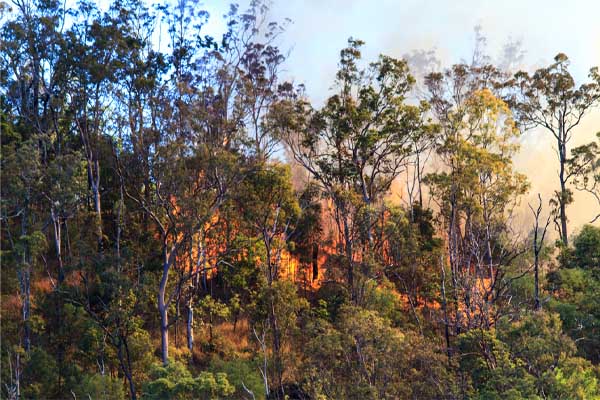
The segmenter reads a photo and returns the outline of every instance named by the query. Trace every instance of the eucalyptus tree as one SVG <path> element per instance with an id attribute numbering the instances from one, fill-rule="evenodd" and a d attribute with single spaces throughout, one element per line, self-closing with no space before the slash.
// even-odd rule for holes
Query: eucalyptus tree
<path id="1" fill-rule="evenodd" d="M 596 202 L 598 206 L 592 214 L 592 218 L 589 223 L 593 223 L 600 219 L 600 131 L 596 135 L 598 139 L 589 143 L 574 148 L 571 152 L 571 156 L 567 162 L 567 166 L 568 176 L 572 178 L 572 183 L 576 189 L 590 194 Z"/>
<path id="2" fill-rule="evenodd" d="M 13 10 L 7 14 L 1 29 L 3 39 L 0 43 L 1 97 L 2 170 L 11 172 L 3 174 L 2 185 L 2 220 L 3 232 L 2 249 L 11 252 L 9 265 L 14 265 L 17 273 L 22 308 L 23 332 L 22 344 L 28 353 L 31 347 L 30 317 L 31 313 L 31 282 L 33 269 L 43 255 L 42 241 L 46 242 L 44 221 L 52 209 L 62 208 L 56 198 L 49 203 L 44 195 L 54 183 L 48 180 L 47 169 L 57 165 L 54 160 L 61 157 L 62 147 L 67 147 L 70 137 L 67 125 L 69 120 L 65 106 L 67 72 L 64 54 L 65 42 L 62 27 L 65 21 L 65 11 L 59 2 L 41 2 L 15 1 Z M 63 183 L 70 185 L 67 178 Z"/>
<path id="3" fill-rule="evenodd" d="M 180 298 L 186 282 L 217 264 L 206 266 L 206 260 L 197 260 L 181 266 L 185 251 L 197 246 L 206 247 L 208 243 L 196 243 L 207 239 L 211 220 L 228 197 L 231 188 L 238 184 L 252 168 L 251 161 L 265 157 L 265 146 L 256 146 L 248 125 L 249 119 L 261 125 L 264 112 L 255 110 L 247 104 L 250 92 L 262 91 L 276 83 L 276 67 L 281 61 L 277 49 L 269 44 L 278 29 L 278 24 L 268 24 L 261 30 L 259 26 L 267 11 L 259 2 L 253 3 L 246 13 L 239 13 L 234 5 L 224 19 L 228 28 L 220 41 L 201 33 L 209 15 L 195 7 L 195 2 L 180 2 L 177 7 L 163 6 L 159 7 L 170 38 L 169 53 L 165 56 L 141 48 L 133 61 L 143 67 L 134 81 L 135 74 L 123 73 L 131 78 L 123 87 L 120 95 L 130 122 L 124 140 L 128 148 L 122 159 L 120 172 L 125 178 L 125 195 L 145 213 L 151 226 L 157 230 L 162 256 L 162 271 L 158 291 L 158 307 L 161 323 L 161 349 L 163 364 L 168 362 L 169 328 L 175 322 L 169 322 L 168 308 Z M 176 281 L 169 286 L 169 275 L 178 262 L 180 269 Z M 265 99 L 259 101 L 264 105 L 271 101 L 269 93 Z M 265 70 L 271 71 L 268 79 L 263 77 Z M 190 300 L 188 318 L 193 318 Z"/>
<path id="4" fill-rule="evenodd" d="M 122 372 L 129 379 L 131 396 L 135 398 L 128 353 L 123 353 L 123 344 L 129 335 L 120 323 L 133 313 L 121 307 L 127 295 L 121 292 L 122 284 L 110 289 L 119 295 L 102 297 L 105 293 L 81 290 L 92 282 L 105 282 L 110 274 L 110 261 L 105 248 L 109 234 L 104 230 L 102 217 L 106 212 L 100 195 L 111 191 L 105 179 L 106 167 L 112 163 L 111 148 L 113 90 L 127 47 L 126 29 L 88 3 L 82 3 L 68 11 L 60 1 L 15 2 L 17 9 L 14 17 L 3 26 L 2 58 L 6 73 L 2 82 L 3 100 L 7 106 L 7 120 L 16 135 L 6 142 L 3 129 L 3 153 L 11 147 L 13 156 L 3 159 L 3 168 L 10 166 L 10 180 L 3 180 L 3 211 L 11 221 L 2 227 L 14 227 L 10 210 L 16 205 L 4 201 L 17 196 L 25 207 L 14 217 L 26 219 L 19 222 L 27 231 L 20 235 L 27 264 L 23 274 L 24 314 L 25 349 L 30 349 L 29 298 L 32 267 L 43 264 L 47 269 L 36 281 L 43 283 L 47 279 L 51 290 L 38 292 L 40 318 L 45 318 L 43 328 L 38 329 L 37 345 L 45 344 L 57 359 L 58 389 L 64 396 L 78 363 L 72 363 L 69 324 L 74 304 L 77 310 L 85 310 L 96 326 L 111 336 L 110 344 L 118 351 Z M 99 360 L 99 373 L 104 373 L 104 349 L 96 354 L 91 350 L 90 358 Z M 92 229 L 87 229 L 90 213 L 85 206 L 85 199 L 91 199 Z M 130 4 L 121 3 L 111 8 L 126 13 Z M 99 313 L 110 311 L 108 318 L 98 318 Z M 49 388 L 45 395 L 53 396 Z M 43 246 L 46 241 L 53 246 Z"/>
<path id="5" fill-rule="evenodd" d="M 522 250 L 516 234 L 510 230 L 510 217 L 520 195 L 526 191 L 528 186 L 524 175 L 514 172 L 511 158 L 518 147 L 516 141 L 518 131 L 508 107 L 494 92 L 501 76 L 499 71 L 491 65 L 477 66 L 459 64 L 441 73 L 430 74 L 427 79 L 431 108 L 441 129 L 436 146 L 437 154 L 443 164 L 443 168 L 428 175 L 427 180 L 431 193 L 439 207 L 439 216 L 444 228 L 451 276 L 453 313 L 454 319 L 452 323 L 456 334 L 473 327 L 489 326 L 496 317 L 492 306 L 505 290 L 507 270 L 513 260 Z"/>
<path id="6" fill-rule="evenodd" d="M 540 298 L 540 258 L 544 245 L 544 241 L 550 221 L 551 215 L 548 216 L 545 223 L 540 224 L 540 217 L 542 210 L 542 202 L 541 195 L 538 193 L 538 206 L 534 209 L 529 203 L 529 207 L 534 217 L 533 232 L 533 239 L 532 244 L 534 259 L 534 306 L 535 310 L 540 310 L 542 305 Z"/>
<path id="7" fill-rule="evenodd" d="M 67 36 L 67 44 L 70 75 L 69 84 L 69 111 L 72 116 L 74 130 L 79 135 L 86 164 L 88 183 L 90 189 L 94 231 L 96 238 L 98 254 L 102 257 L 106 239 L 103 224 L 102 191 L 102 167 L 101 163 L 105 153 L 110 154 L 110 140 L 108 139 L 110 108 L 113 98 L 113 89 L 118 76 L 116 69 L 121 61 L 117 51 L 120 34 L 116 29 L 116 24 L 100 11 L 94 3 L 82 2 L 74 12 L 74 23 L 69 30 Z"/>
<path id="8" fill-rule="evenodd" d="M 362 40 L 349 39 L 347 48 L 341 50 L 339 69 L 336 75 L 335 84 L 336 93 L 329 98 L 322 109 L 314 110 L 296 93 L 281 102 L 273 117 L 281 128 L 280 132 L 296 161 L 304 167 L 333 205 L 333 218 L 337 228 L 338 246 L 344 258 L 347 284 L 356 299 L 355 267 L 359 259 L 359 251 L 362 247 L 362 259 L 366 261 L 373 246 L 373 227 L 377 222 L 376 207 L 380 206 L 394 179 L 405 169 L 412 147 L 414 136 L 420 133 L 423 125 L 423 107 L 405 104 L 405 99 L 414 82 L 408 70 L 406 62 L 382 55 L 365 69 L 360 66 Z"/>
<path id="9" fill-rule="evenodd" d="M 283 379 L 285 366 L 283 361 L 284 355 L 283 347 L 284 339 L 277 311 L 281 306 L 276 303 L 278 296 L 277 290 L 281 289 L 277 284 L 284 274 L 283 267 L 283 251 L 290 251 L 289 240 L 299 219 L 301 212 L 298 201 L 292 187 L 290 171 L 285 165 L 269 164 L 262 168 L 254 171 L 248 175 L 235 198 L 250 235 L 260 244 L 261 252 L 261 266 L 265 276 L 266 286 L 264 290 L 264 311 L 272 341 L 274 393 L 278 398 L 285 398 Z M 269 371 L 263 371 L 266 377 Z M 268 385 L 265 391 L 270 392 Z"/>
<path id="10" fill-rule="evenodd" d="M 582 84 L 577 87 L 574 79 L 569 70 L 570 61 L 565 54 L 560 53 L 554 58 L 555 62 L 547 67 L 536 70 L 533 76 L 520 70 L 507 84 L 512 89 L 507 99 L 515 114 L 515 118 L 524 129 L 539 127 L 551 134 L 555 141 L 558 160 L 559 189 L 555 192 L 556 220 L 558 231 L 564 245 L 568 245 L 568 226 L 567 207 L 572 201 L 572 192 L 569 186 L 573 177 L 568 170 L 569 153 L 568 148 L 576 128 L 591 109 L 600 102 L 600 75 L 597 67 L 592 68 L 589 74 L 590 82 Z"/>
<path id="11" fill-rule="evenodd" d="M 31 291 L 33 275 L 36 266 L 40 265 L 40 256 L 45 251 L 46 241 L 40 216 L 36 211 L 36 205 L 40 203 L 39 194 L 43 179 L 42 168 L 39 156 L 39 147 L 31 141 L 13 143 L 7 138 L 11 133 L 4 124 L 2 150 L 3 154 L 1 166 L 3 171 L 15 171 L 8 174 L 3 172 L 2 185 L 2 199 L 1 203 L 2 231 L 3 274 L 5 283 L 14 274 L 18 283 L 15 291 L 19 299 L 21 324 L 18 337 L 4 336 L 4 345 L 8 347 L 8 343 L 23 348 L 29 353 L 32 345 L 31 314 Z M 19 371 L 21 367 L 18 358 L 15 362 L 15 371 Z M 18 388 L 19 379 L 14 382 Z M 3 284 L 5 290 L 9 285 Z"/>

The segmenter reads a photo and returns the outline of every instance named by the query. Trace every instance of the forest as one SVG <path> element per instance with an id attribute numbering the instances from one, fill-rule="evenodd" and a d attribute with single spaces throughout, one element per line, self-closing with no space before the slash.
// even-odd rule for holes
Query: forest
<path id="1" fill-rule="evenodd" d="M 389 56 L 363 57 L 370 44 L 352 36 L 338 50 L 336 71 L 323 104 L 311 100 L 311 88 L 284 77 L 290 49 L 280 46 L 289 22 L 272 18 L 268 2 L 254 0 L 243 6 L 231 5 L 224 16 L 213 15 L 193 0 L 151 4 L 143 0 L 92 1 L 0 0 L 1 267 L 0 304 L 0 399 L 253 399 L 600 399 L 600 132 L 578 130 L 600 104 L 600 70 L 594 65 L 583 82 L 574 79 L 567 54 L 548 54 L 551 63 L 526 71 L 495 63 L 476 43 L 471 60 L 419 69 L 411 60 Z M 552 171 L 552 196 L 530 191 L 536 176 L 523 174 L 514 164 L 524 138 L 536 134 L 552 142 L 551 163 L 538 166 Z M 216 36 L 204 28 L 216 18 L 225 30 Z M 573 213 L 584 214 L 585 224 L 573 224 Z"/>

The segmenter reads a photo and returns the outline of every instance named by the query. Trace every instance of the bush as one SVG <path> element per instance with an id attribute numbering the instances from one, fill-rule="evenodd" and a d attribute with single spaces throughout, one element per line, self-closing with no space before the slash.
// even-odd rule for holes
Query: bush
<path id="1" fill-rule="evenodd" d="M 81 383 L 74 388 L 73 391 L 78 399 L 86 399 L 90 398 L 96 400 L 124 400 L 126 397 L 122 382 L 120 380 L 111 378 L 110 376 L 96 374 L 94 375 L 90 375 L 84 376 Z"/>
<path id="2" fill-rule="evenodd" d="M 235 391 L 235 387 L 229 383 L 226 373 L 214 373 L 207 371 L 203 371 L 194 379 L 191 373 L 181 362 L 173 361 L 166 366 L 158 365 L 153 366 L 150 373 L 151 381 L 147 382 L 143 385 L 144 394 L 143 400 L 176 399 L 202 399 L 211 400 L 229 398 Z"/>
<path id="3" fill-rule="evenodd" d="M 250 360 L 238 359 L 227 361 L 216 358 L 211 363 L 210 370 L 212 371 L 225 373 L 229 381 L 235 388 L 235 392 L 237 395 L 233 398 L 247 398 L 244 386 L 252 392 L 258 400 L 265 397 L 265 390 L 263 381 L 256 363 Z"/>

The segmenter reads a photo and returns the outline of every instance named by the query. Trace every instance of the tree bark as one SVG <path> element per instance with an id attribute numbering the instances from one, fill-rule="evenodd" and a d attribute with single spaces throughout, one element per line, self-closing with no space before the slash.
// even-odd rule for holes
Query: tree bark
<path id="1" fill-rule="evenodd" d="M 531 205 L 529 205 L 534 217 L 534 227 L 533 225 L 534 233 L 533 243 L 534 263 L 534 310 L 540 310 L 541 306 L 539 284 L 539 258 L 543 245 L 548 226 L 550 223 L 550 216 L 548 216 L 544 227 L 541 233 L 541 238 L 539 238 L 540 232 L 540 227 L 539 220 L 542 209 L 542 199 L 540 194 L 538 194 L 539 204 L 535 211 Z"/>
<path id="2" fill-rule="evenodd" d="M 347 269 L 347 273 L 348 285 L 351 295 L 351 299 L 355 302 L 357 296 L 355 295 L 354 286 L 354 274 L 353 255 L 352 242 L 349 225 L 348 219 L 344 209 L 343 223 L 345 246 L 345 251 L 348 265 Z"/>
<path id="3" fill-rule="evenodd" d="M 161 358 L 164 366 L 168 365 L 168 345 L 169 341 L 168 326 L 168 315 L 164 300 L 164 292 L 159 292 L 159 305 L 158 305 L 160 317 L 161 346 Z"/>
<path id="4" fill-rule="evenodd" d="M 27 245 L 23 251 L 21 267 L 18 272 L 18 277 L 22 299 L 22 317 L 24 329 L 23 334 L 24 346 L 27 353 L 29 353 L 31 346 L 31 333 L 30 320 L 31 298 L 30 284 L 31 276 L 31 253 Z M 28 231 L 27 223 L 29 198 L 27 198 L 21 221 L 21 232 L 22 236 L 27 235 Z"/>
<path id="5" fill-rule="evenodd" d="M 61 231 L 61 222 L 60 218 L 56 215 L 55 211 L 52 207 L 51 212 L 51 218 L 53 223 L 54 233 L 54 237 L 55 249 L 57 258 L 58 266 L 58 284 L 60 285 L 64 280 L 64 271 L 61 247 L 62 249 L 61 240 L 62 236 Z"/>
<path id="6" fill-rule="evenodd" d="M 568 233 L 566 208 L 568 197 L 566 170 L 567 155 L 566 150 L 566 142 L 563 136 L 564 131 L 564 127 L 560 126 L 559 129 L 559 135 L 558 146 L 560 166 L 559 176 L 560 182 L 559 207 L 560 217 L 560 234 L 563 245 L 568 246 Z"/>
<path id="7" fill-rule="evenodd" d="M 539 294 L 539 255 L 537 249 L 535 251 L 535 261 L 534 282 L 535 288 L 534 287 L 535 294 L 534 292 L 535 305 L 534 303 L 535 310 L 540 310 L 541 308 L 541 304 Z M 536 232 L 535 237 L 536 243 L 537 241 L 537 234 Z"/>
<path id="8" fill-rule="evenodd" d="M 193 333 L 193 308 L 191 298 L 190 299 L 188 306 L 187 330 L 187 342 L 188 348 L 192 353 L 193 349 L 194 340 Z"/>
<path id="9" fill-rule="evenodd" d="M 168 253 L 165 243 L 163 250 L 163 272 L 159 286 L 158 297 L 158 307 L 160 318 L 161 346 L 161 355 L 162 361 L 165 366 L 168 364 L 168 354 L 169 338 L 168 329 L 169 325 L 168 320 L 168 304 L 165 303 L 165 298 L 168 276 L 171 263 L 172 254 Z"/>
<path id="10" fill-rule="evenodd" d="M 100 169 L 98 160 L 93 160 L 94 168 L 94 175 L 92 183 L 92 187 L 94 200 L 94 207 L 96 218 L 96 229 L 98 248 L 98 252 L 101 253 L 103 252 L 103 238 L 102 215 L 101 207 L 100 182 Z"/>
<path id="11" fill-rule="evenodd" d="M 121 341 L 118 347 L 118 356 L 121 366 L 123 372 L 128 383 L 130 395 L 131 400 L 136 400 L 137 397 L 132 375 L 131 370 L 131 365 L 130 354 L 126 338 L 122 337 L 120 339 Z M 125 350 L 126 356 L 126 360 L 124 359 L 123 354 L 123 349 Z"/>
<path id="12" fill-rule="evenodd" d="M 450 332 L 448 315 L 447 308 L 447 304 L 445 286 L 445 270 L 442 256 L 440 256 L 441 280 L 442 309 L 444 316 L 444 331 L 446 346 L 448 361 L 450 362 L 452 355 L 450 345 Z"/>
<path id="13" fill-rule="evenodd" d="M 272 330 L 273 338 L 273 347 L 275 366 L 275 371 L 278 388 L 278 394 L 277 398 L 285 399 L 285 392 L 283 386 L 283 365 L 281 357 L 281 346 L 280 333 L 275 312 L 274 298 L 271 298 L 270 317 L 270 321 Z"/>

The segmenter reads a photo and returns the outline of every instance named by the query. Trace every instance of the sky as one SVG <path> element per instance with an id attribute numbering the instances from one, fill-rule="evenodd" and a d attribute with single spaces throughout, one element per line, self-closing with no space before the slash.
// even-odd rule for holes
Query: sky
<path id="1" fill-rule="evenodd" d="M 335 0 L 274 0 L 271 5 L 271 18 L 280 21 L 289 17 L 292 21 L 279 42 L 281 49 L 290 52 L 283 72 L 284 78 L 303 84 L 312 103 L 319 106 L 327 98 L 337 67 L 339 51 L 351 36 L 366 41 L 362 57 L 369 62 L 381 54 L 400 58 L 414 50 L 434 50 L 443 67 L 471 58 L 475 42 L 474 26 L 480 25 L 488 41 L 487 52 L 494 59 L 499 60 L 504 45 L 510 41 L 521 41 L 525 54 L 521 67 L 530 70 L 550 64 L 557 53 L 562 52 L 568 55 L 571 61 L 571 72 L 579 83 L 585 82 L 590 67 L 600 65 L 600 0 Z M 540 130 L 532 130 L 523 135 L 521 151 L 515 158 L 515 168 L 528 176 L 531 182 L 531 191 L 523 200 L 522 217 L 527 219 L 527 203 L 536 201 L 539 192 L 546 204 L 558 182 L 557 173 L 558 166 L 550 135 Z M 568 211 L 574 229 L 584 224 L 599 207 L 590 196 L 576 193 L 575 202 Z M 574 133 L 572 147 L 592 141 L 596 132 L 600 130 L 600 109 L 594 109 Z M 205 5 L 214 17 L 223 15 L 227 2 L 207 1 Z M 208 28 L 217 31 L 221 28 L 219 18 L 214 18 Z M 244 9 L 244 0 L 239 7 Z"/>
<path id="2" fill-rule="evenodd" d="M 489 51 L 493 57 L 499 54 L 504 44 L 511 38 L 522 40 L 527 64 L 537 66 L 546 65 L 559 52 L 565 52 L 572 60 L 572 71 L 577 78 L 583 79 L 592 65 L 600 65 L 600 0 L 494 0 L 291 0 L 279 1 L 275 0 L 271 8 L 274 19 L 292 18 L 292 23 L 282 40 L 282 48 L 291 50 L 287 71 L 296 81 L 305 83 L 309 94 L 318 98 L 324 97 L 335 71 L 339 52 L 350 36 L 364 40 L 366 44 L 363 52 L 366 59 L 372 59 L 381 53 L 399 58 L 414 49 L 435 49 L 445 66 L 470 57 L 474 43 L 474 26 L 481 25 L 489 43 Z"/>

